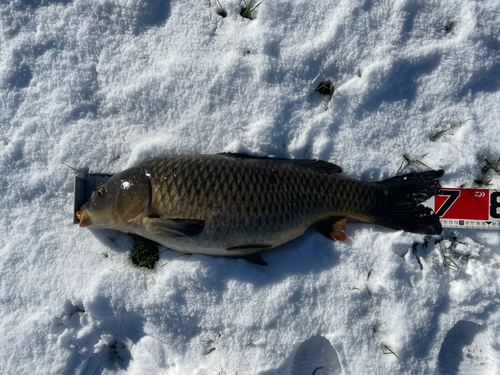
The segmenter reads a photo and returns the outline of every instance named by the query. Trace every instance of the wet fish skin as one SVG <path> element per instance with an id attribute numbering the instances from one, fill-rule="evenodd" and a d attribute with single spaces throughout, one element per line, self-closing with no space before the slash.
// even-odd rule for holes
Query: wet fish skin
<path id="1" fill-rule="evenodd" d="M 250 254 L 282 244 L 301 235 L 309 226 L 331 239 L 345 240 L 345 235 L 339 230 L 344 228 L 345 217 L 381 224 L 392 228 L 424 233 L 440 233 L 441 229 L 437 216 L 419 204 L 441 189 L 437 180 L 444 172 L 434 171 L 398 177 L 375 183 L 362 182 L 339 176 L 340 168 L 330 163 L 322 161 L 258 158 L 237 154 L 219 154 L 215 155 L 186 155 L 162 157 L 148 160 L 115 176 L 101 187 L 102 195 L 127 197 L 120 200 L 115 199 L 103 204 L 101 196 L 95 195 L 78 211 L 84 226 L 100 226 L 137 234 L 179 251 L 212 255 L 237 256 Z M 117 215 L 115 211 L 126 212 L 127 215 Z"/>

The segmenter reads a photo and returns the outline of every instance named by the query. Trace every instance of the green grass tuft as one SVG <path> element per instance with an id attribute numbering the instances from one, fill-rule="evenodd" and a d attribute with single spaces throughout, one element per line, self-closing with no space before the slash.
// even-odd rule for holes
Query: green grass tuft
<path id="1" fill-rule="evenodd" d="M 133 234 L 128 234 L 136 243 L 132 249 L 132 253 L 127 260 L 132 260 L 134 264 L 138 267 L 145 267 L 149 269 L 153 269 L 155 264 L 159 259 L 159 255 L 158 244 L 155 242 L 137 235 Z"/>
<path id="2" fill-rule="evenodd" d="M 475 179 L 474 182 L 479 186 L 485 186 L 490 185 L 492 178 L 492 174 L 493 172 L 497 174 L 499 174 L 500 161 L 500 157 L 495 161 L 497 162 L 490 162 L 486 157 L 483 161 L 481 169 L 481 176 Z"/>
<path id="3" fill-rule="evenodd" d="M 397 175 L 398 175 L 400 171 L 410 165 L 420 165 L 425 167 L 431 169 L 431 168 L 420 160 L 411 158 L 409 155 L 405 154 L 403 156 L 403 160 L 398 170 Z M 427 154 L 427 153 L 423 155 L 419 158 L 424 158 Z"/>
<path id="4" fill-rule="evenodd" d="M 435 142 L 439 139 L 445 134 L 450 131 L 458 127 L 471 120 L 472 119 L 466 119 L 468 120 L 459 121 L 455 123 L 454 123 L 447 128 L 443 129 L 439 131 L 433 135 L 430 136 L 429 139 L 434 142 Z M 452 135 L 453 135 L 453 133 L 449 133 Z"/>
<path id="5" fill-rule="evenodd" d="M 250 20 L 253 20 L 254 18 L 252 14 L 255 10 L 257 7 L 261 5 L 263 1 L 262 1 L 252 8 L 252 4 L 253 0 L 249 0 L 248 4 L 245 0 L 243 0 L 243 3 L 246 5 L 241 9 L 240 14 L 241 16 Z"/>

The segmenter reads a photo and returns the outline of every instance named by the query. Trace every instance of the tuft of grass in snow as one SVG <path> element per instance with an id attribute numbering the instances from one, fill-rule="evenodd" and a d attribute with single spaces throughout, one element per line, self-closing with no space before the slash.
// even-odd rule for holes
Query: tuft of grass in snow
<path id="1" fill-rule="evenodd" d="M 253 0 L 249 0 L 248 4 L 245 0 L 243 0 L 243 3 L 246 5 L 241 9 L 240 14 L 241 16 L 250 20 L 253 20 L 254 18 L 252 14 L 255 10 L 257 7 L 261 5 L 263 1 L 262 1 L 252 8 L 252 4 Z"/>
<path id="2" fill-rule="evenodd" d="M 220 332 L 217 337 L 213 340 L 211 340 L 211 339 L 205 342 L 206 349 L 203 355 L 204 356 L 206 356 L 216 350 L 215 345 L 214 345 L 216 340 L 221 337 L 221 336 Z"/>
<path id="3" fill-rule="evenodd" d="M 431 169 L 431 168 L 420 160 L 411 158 L 409 155 L 405 154 L 403 156 L 403 160 L 398 171 L 396 175 L 398 175 L 400 171 L 410 165 L 421 165 L 427 168 Z M 420 158 L 424 158 L 427 154 L 425 154 L 420 157 Z"/>
<path id="4" fill-rule="evenodd" d="M 496 162 L 490 162 L 486 157 L 483 161 L 483 164 L 481 168 L 481 176 L 475 179 L 474 181 L 477 185 L 481 186 L 485 186 L 489 185 L 492 179 L 492 172 L 496 173 L 497 174 L 499 173 L 500 161 L 500 157 L 499 157 Z"/>
<path id="5" fill-rule="evenodd" d="M 438 131 L 437 133 L 430 137 L 430 140 L 434 142 L 440 138 L 444 134 L 452 129 L 452 127 L 449 127 L 449 128 Z"/>
<path id="6" fill-rule="evenodd" d="M 328 105 L 332 98 L 335 88 L 331 81 L 324 81 L 326 82 L 321 82 L 315 90 L 315 92 L 317 92 L 323 95 L 328 96 L 327 101 L 325 105 L 325 111 L 328 110 Z"/>
<path id="7" fill-rule="evenodd" d="M 377 333 L 382 325 L 386 323 L 384 322 L 380 322 L 382 323 L 378 323 L 374 325 L 373 324 L 372 331 L 374 334 Z"/>
<path id="8" fill-rule="evenodd" d="M 446 33 L 447 33 L 451 32 L 455 24 L 455 21 L 452 21 L 452 22 L 445 26 L 444 29 Z"/>
<path id="9" fill-rule="evenodd" d="M 219 5 L 219 7 L 216 12 L 217 14 L 224 18 L 228 15 L 226 11 L 223 7 L 219 1 L 220 0 L 217 0 L 217 2 Z"/>
<path id="10" fill-rule="evenodd" d="M 474 180 L 474 181 L 477 185 L 481 187 L 490 185 L 491 179 L 491 177 L 482 176 Z"/>
<path id="11" fill-rule="evenodd" d="M 128 234 L 137 244 L 132 248 L 132 253 L 127 260 L 132 259 L 133 263 L 138 267 L 145 267 L 149 269 L 153 269 L 155 264 L 159 259 L 159 252 L 157 243 L 148 239 L 142 237 L 134 234 Z"/>
<path id="12" fill-rule="evenodd" d="M 450 131 L 456 128 L 470 120 L 471 119 L 466 119 L 468 120 L 459 121 L 451 125 L 447 128 L 443 129 L 439 131 L 433 135 L 430 136 L 429 139 L 434 142 L 435 142 L 445 134 Z M 452 133 L 451 133 L 452 135 L 454 134 Z"/>

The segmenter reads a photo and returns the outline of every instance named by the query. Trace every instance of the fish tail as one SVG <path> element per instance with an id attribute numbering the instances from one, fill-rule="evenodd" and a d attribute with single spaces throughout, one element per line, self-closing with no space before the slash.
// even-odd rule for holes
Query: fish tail
<path id="1" fill-rule="evenodd" d="M 444 174 L 443 170 L 407 174 L 402 176 L 398 176 L 374 183 L 380 188 L 379 193 L 382 197 L 379 209 L 380 214 L 374 215 L 374 223 L 394 229 L 423 234 L 440 234 L 443 230 L 438 216 L 429 208 L 421 204 L 439 192 L 441 188 L 438 179 Z"/>

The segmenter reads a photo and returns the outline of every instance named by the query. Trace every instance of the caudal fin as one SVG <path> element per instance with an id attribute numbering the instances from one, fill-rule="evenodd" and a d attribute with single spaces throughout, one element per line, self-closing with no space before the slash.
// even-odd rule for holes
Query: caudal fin
<path id="1" fill-rule="evenodd" d="M 428 234 L 440 234 L 443 230 L 438 216 L 429 208 L 420 204 L 438 193 L 441 188 L 438 179 L 444 174 L 444 170 L 438 170 L 407 174 L 407 175 L 393 177 L 386 180 L 374 183 L 383 188 L 383 192 L 388 199 L 388 206 L 385 211 L 375 223 L 394 229 L 417 233 Z"/>

